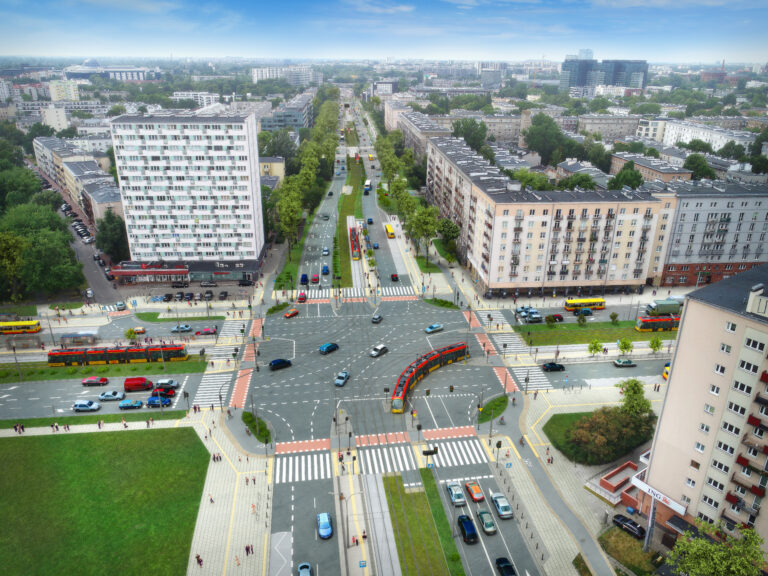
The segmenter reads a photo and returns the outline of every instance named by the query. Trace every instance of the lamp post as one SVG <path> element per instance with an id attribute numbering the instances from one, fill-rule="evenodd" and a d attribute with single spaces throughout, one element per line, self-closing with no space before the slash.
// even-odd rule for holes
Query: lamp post
<path id="1" fill-rule="evenodd" d="M 46 315 L 46 319 L 48 324 L 49 330 L 51 337 L 53 345 L 54 347 L 56 344 L 50 321 L 50 316 L 48 315 Z"/>

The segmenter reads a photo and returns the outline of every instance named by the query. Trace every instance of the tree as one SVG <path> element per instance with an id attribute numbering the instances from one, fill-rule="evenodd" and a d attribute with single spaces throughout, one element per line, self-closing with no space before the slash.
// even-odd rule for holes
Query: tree
<path id="1" fill-rule="evenodd" d="M 643 183 L 643 179 L 641 173 L 634 169 L 634 161 L 627 161 L 620 171 L 614 177 L 609 180 L 608 185 L 608 190 L 621 190 L 624 186 L 628 186 L 633 189 L 637 188 Z"/>
<path id="2" fill-rule="evenodd" d="M 137 335 L 134 329 L 130 328 L 126 330 L 124 334 L 126 339 L 129 341 L 133 341 L 135 340 Z"/>
<path id="3" fill-rule="evenodd" d="M 651 350 L 652 350 L 654 354 L 658 353 L 663 347 L 663 343 L 660 337 L 655 336 L 650 339 L 649 346 Z"/>
<path id="4" fill-rule="evenodd" d="M 578 187 L 584 190 L 593 190 L 596 188 L 596 184 L 591 176 L 585 173 L 578 173 L 561 180 L 557 183 L 557 188 L 561 190 L 572 190 Z"/>
<path id="5" fill-rule="evenodd" d="M 750 156 L 760 156 L 762 152 L 762 144 L 768 140 L 768 128 L 764 128 L 758 135 L 755 139 L 750 146 L 749 151 Z"/>
<path id="6" fill-rule="evenodd" d="M 73 126 L 64 129 L 56 133 L 56 137 L 61 138 L 75 138 L 78 134 L 77 129 Z"/>
<path id="7" fill-rule="evenodd" d="M 695 537 L 690 531 L 678 538 L 666 561 L 675 574 L 697 576 L 758 576 L 767 557 L 762 550 L 763 538 L 752 529 L 736 526 L 737 535 L 733 536 L 724 531 L 720 526 L 714 526 L 696 519 L 696 524 L 699 534 Z"/>
<path id="8" fill-rule="evenodd" d="M 619 340 L 618 346 L 620 353 L 625 355 L 633 350 L 633 345 L 632 341 L 628 338 L 623 338 Z"/>
<path id="9" fill-rule="evenodd" d="M 121 104 L 116 104 L 109 109 L 106 116 L 112 117 L 121 115 L 126 113 L 126 107 Z"/>
<path id="10" fill-rule="evenodd" d="M 584 326 L 587 324 L 587 320 L 585 316 L 582 314 L 580 314 L 577 318 L 577 323 L 578 325 L 583 327 Z"/>
<path id="11" fill-rule="evenodd" d="M 611 101 L 604 97 L 597 97 L 590 101 L 588 107 L 591 112 L 597 112 L 603 110 L 605 110 L 614 104 Z"/>
<path id="12" fill-rule="evenodd" d="M 34 204 L 22 204 L 17 206 L 9 207 L 0 220 L 0 230 L 13 233 L 25 237 L 29 236 L 37 231 L 44 230 L 63 232 L 67 232 L 67 226 L 62 218 L 48 207 Z"/>
<path id="13" fill-rule="evenodd" d="M 125 224 L 121 217 L 110 210 L 105 213 L 104 218 L 96 221 L 97 232 L 96 241 L 96 246 L 101 250 L 110 256 L 112 261 L 117 262 L 130 259 L 130 254 Z"/>
<path id="14" fill-rule="evenodd" d="M 661 113 L 661 105 L 657 103 L 649 102 L 644 102 L 630 108 L 630 114 L 639 114 L 643 115 L 650 114 L 657 115 Z"/>
<path id="15" fill-rule="evenodd" d="M 551 329 L 555 327 L 556 323 L 556 321 L 553 315 L 549 315 L 545 316 L 545 321 L 547 325 L 547 327 Z"/>
<path id="16" fill-rule="evenodd" d="M 17 167 L 0 172 L 0 213 L 7 207 L 28 202 L 35 193 L 40 191 L 41 187 L 40 182 L 36 176 L 32 171 L 25 168 Z"/>
<path id="17" fill-rule="evenodd" d="M 453 136 L 459 138 L 463 137 L 467 145 L 478 153 L 480 149 L 484 144 L 487 136 L 487 126 L 483 121 L 478 122 L 474 119 L 470 118 L 463 118 L 453 122 Z"/>
<path id="18" fill-rule="evenodd" d="M 617 383 L 616 386 L 622 390 L 622 402 L 621 411 L 635 417 L 643 417 L 652 413 L 650 401 L 644 395 L 643 383 L 636 379 L 629 379 Z"/>
<path id="19" fill-rule="evenodd" d="M 545 191 L 554 189 L 552 185 L 544 174 L 537 172 L 532 172 L 524 168 L 513 171 L 504 170 L 504 173 L 513 179 L 519 181 L 524 188 L 529 187 L 536 191 Z"/>
<path id="20" fill-rule="evenodd" d="M 597 339 L 593 339 L 595 340 L 590 341 L 588 345 L 588 352 L 593 356 L 601 352 L 604 348 L 602 343 Z"/>
<path id="21" fill-rule="evenodd" d="M 737 144 L 732 139 L 717 151 L 717 155 L 722 157 L 734 159 L 739 160 L 745 157 L 746 151 L 745 147 L 741 144 Z"/>
<path id="22" fill-rule="evenodd" d="M 446 218 L 444 218 L 439 220 L 437 230 L 446 242 L 450 242 L 455 241 L 459 237 L 461 230 L 459 226 L 451 220 Z"/>
<path id="23" fill-rule="evenodd" d="M 690 154 L 686 159 L 683 165 L 684 169 L 693 170 L 692 179 L 695 180 L 707 179 L 712 180 L 716 179 L 716 172 L 707 163 L 706 159 L 701 154 Z"/>
<path id="24" fill-rule="evenodd" d="M 57 211 L 63 203 L 63 198 L 59 193 L 51 189 L 37 191 L 30 199 L 30 203 L 45 206 L 49 206 L 53 211 Z"/>
<path id="25" fill-rule="evenodd" d="M 757 174 L 762 173 L 768 173 L 768 158 L 765 156 L 752 156 L 750 160 L 752 167 L 752 172 Z"/>
<path id="26" fill-rule="evenodd" d="M 21 148 L 4 139 L 0 139 L 0 171 L 10 170 L 11 168 L 24 166 L 23 153 Z"/>
<path id="27" fill-rule="evenodd" d="M 416 209 L 412 216 L 407 220 L 406 224 L 409 234 L 414 241 L 417 253 L 417 255 L 420 251 L 420 245 L 422 241 L 426 240 L 427 242 L 434 237 L 437 231 L 438 214 L 439 214 L 437 207 L 433 206 L 422 207 Z"/>
<path id="28" fill-rule="evenodd" d="M 537 152 L 541 157 L 543 165 L 549 164 L 555 150 L 562 145 L 565 137 L 553 119 L 543 113 L 539 113 L 533 116 L 530 128 L 524 132 L 525 139 L 529 148 Z"/>
<path id="29" fill-rule="evenodd" d="M 617 325 L 619 316 L 618 313 L 614 312 L 612 312 L 609 316 L 610 320 L 613 325 Z"/>
<path id="30" fill-rule="evenodd" d="M 17 301 L 21 300 L 24 294 L 23 284 L 21 278 L 21 271 L 24 264 L 24 259 L 23 255 L 26 247 L 26 241 L 19 235 L 9 232 L 0 231 L 0 299 L 4 300 Z"/>
<path id="31" fill-rule="evenodd" d="M 20 273 L 27 293 L 40 292 L 51 294 L 76 289 L 85 282 L 81 263 L 77 261 L 70 245 L 71 238 L 68 232 L 41 229 L 30 234 L 26 237 L 27 242 L 23 255 L 23 263 Z"/>
<path id="32" fill-rule="evenodd" d="M 660 155 L 659 151 L 656 148 L 650 147 L 645 150 L 645 155 L 651 157 L 659 159 Z"/>
<path id="33" fill-rule="evenodd" d="M 693 152 L 708 153 L 712 154 L 713 150 L 712 145 L 699 139 L 693 139 L 687 143 L 679 142 L 678 141 L 677 146 L 680 147 L 685 148 Z"/>

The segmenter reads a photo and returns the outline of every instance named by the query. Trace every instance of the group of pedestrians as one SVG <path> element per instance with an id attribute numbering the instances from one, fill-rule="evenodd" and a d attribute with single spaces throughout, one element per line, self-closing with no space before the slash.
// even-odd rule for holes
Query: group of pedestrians
<path id="1" fill-rule="evenodd" d="M 14 424 L 14 431 L 19 434 L 24 434 L 25 430 L 24 424 L 20 423 L 16 424 Z"/>

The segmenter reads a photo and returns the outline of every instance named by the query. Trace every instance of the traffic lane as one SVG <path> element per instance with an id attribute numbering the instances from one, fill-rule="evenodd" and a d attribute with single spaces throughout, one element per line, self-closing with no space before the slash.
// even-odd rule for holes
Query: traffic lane
<path id="1" fill-rule="evenodd" d="M 339 523 L 343 520 L 336 517 L 333 481 L 329 479 L 297 483 L 295 492 L 296 512 L 294 528 L 294 546 L 295 566 L 302 562 L 310 562 L 313 566 L 316 574 L 341 574 L 341 569 L 338 539 L 343 537 Z M 317 528 L 317 513 L 329 512 L 332 519 L 333 535 L 327 539 L 320 539 Z M 360 505 L 360 501 L 355 504 Z"/>
<path id="2" fill-rule="evenodd" d="M 143 322 L 136 319 L 133 315 L 113 317 L 110 323 L 98 327 L 98 335 L 101 340 L 109 341 L 95 345 L 103 345 L 117 341 L 126 342 L 125 331 L 139 327 L 144 329 L 146 333 L 137 335 L 138 341 L 142 344 L 145 339 L 152 339 L 154 344 L 162 340 L 168 343 L 190 343 L 194 341 L 213 346 L 215 341 L 215 336 L 200 337 L 195 334 L 207 327 L 218 331 L 224 321 L 201 318 L 200 320 L 186 321 Z M 190 330 L 185 332 L 172 332 L 178 326 L 190 325 Z M 180 317 L 183 317 L 183 312 L 180 312 Z M 244 318 L 243 322 L 248 322 Z"/>
<path id="3" fill-rule="evenodd" d="M 109 383 L 102 386 L 82 386 L 82 378 L 75 380 L 50 380 L 0 385 L 0 416 L 4 418 L 32 418 L 54 416 L 65 416 L 79 414 L 89 414 L 89 412 L 74 413 L 72 406 L 76 400 L 92 400 L 99 403 L 101 408 L 93 414 L 115 413 L 125 413 L 119 409 L 119 401 L 102 401 L 98 398 L 101 393 L 113 390 L 124 392 L 125 399 L 140 400 L 145 404 L 141 410 L 151 412 L 160 411 L 160 408 L 146 408 L 146 401 L 150 395 L 150 391 L 134 392 L 125 392 L 123 384 L 124 377 L 109 377 Z M 204 374 L 158 374 L 144 376 L 153 382 L 165 378 L 172 378 L 180 384 L 170 406 L 163 409 L 186 409 L 186 401 L 183 397 L 186 390 L 192 398 L 198 387 Z"/>
<path id="4" fill-rule="evenodd" d="M 620 368 L 613 365 L 613 361 L 604 361 L 568 363 L 567 359 L 560 363 L 565 367 L 565 371 L 557 372 L 543 372 L 554 388 L 563 388 L 567 386 L 610 387 L 621 381 L 632 378 L 636 378 L 648 386 L 659 382 L 663 382 L 662 375 L 664 366 L 668 360 L 662 359 L 634 360 L 638 366 L 630 368 Z"/>

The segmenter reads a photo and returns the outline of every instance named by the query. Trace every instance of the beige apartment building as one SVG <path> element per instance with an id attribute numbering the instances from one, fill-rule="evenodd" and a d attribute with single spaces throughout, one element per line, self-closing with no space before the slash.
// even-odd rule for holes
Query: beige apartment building
<path id="1" fill-rule="evenodd" d="M 277 187 L 281 186 L 285 177 L 285 159 L 281 157 L 265 157 L 259 157 L 259 172 L 261 177 L 269 176 L 277 178 Z"/>
<path id="2" fill-rule="evenodd" d="M 655 499 L 655 528 L 673 536 L 680 533 L 697 519 L 710 523 L 722 522 L 727 533 L 740 525 L 752 526 L 768 543 L 768 515 L 759 516 L 768 480 L 768 364 L 766 357 L 768 342 L 768 265 L 762 265 L 692 292 L 686 299 L 665 400 L 659 419 L 647 469 L 631 480 L 639 489 L 640 510 L 648 515 Z"/>
<path id="3" fill-rule="evenodd" d="M 690 181 L 693 173 L 691 170 L 670 164 L 663 160 L 651 157 L 648 157 L 638 153 L 622 152 L 612 154 L 610 173 L 611 175 L 615 175 L 623 168 L 626 163 L 630 161 L 634 163 L 635 170 L 639 171 L 642 176 L 644 181 L 654 181 L 659 180 L 663 182 L 682 181 Z"/>
<path id="4" fill-rule="evenodd" d="M 600 294 L 637 289 L 661 270 L 666 239 L 659 231 L 672 209 L 672 203 L 663 201 L 646 191 L 532 191 L 521 188 L 520 183 L 511 180 L 456 138 L 440 137 L 428 140 L 426 200 L 439 208 L 440 216 L 453 220 L 462 229 L 457 242 L 460 257 L 482 290 L 524 290 L 544 294 L 571 293 Z"/>
<path id="5" fill-rule="evenodd" d="M 403 138 L 404 146 L 413 150 L 415 159 L 418 161 L 425 157 L 428 138 L 436 136 L 451 136 L 452 130 L 440 127 L 428 116 L 419 112 L 406 112 L 401 114 L 398 119 L 398 129 L 403 133 Z"/>

